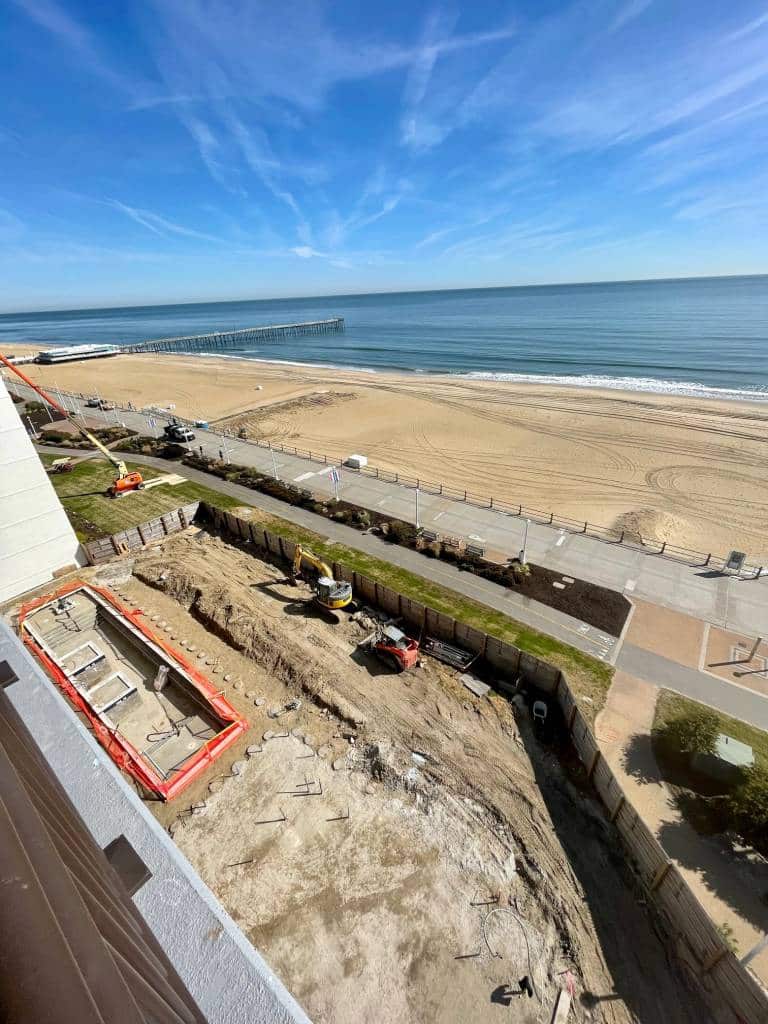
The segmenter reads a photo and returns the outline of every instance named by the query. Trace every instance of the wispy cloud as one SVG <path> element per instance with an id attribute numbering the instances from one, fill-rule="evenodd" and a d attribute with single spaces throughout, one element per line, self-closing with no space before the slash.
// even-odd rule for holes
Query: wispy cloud
<path id="1" fill-rule="evenodd" d="M 65 47 L 77 55 L 84 71 L 97 77 L 113 88 L 128 96 L 132 96 L 144 87 L 139 80 L 124 75 L 116 69 L 115 63 L 106 56 L 90 31 L 54 0 L 10 0 L 33 21 L 53 36 Z"/>
<path id="2" fill-rule="evenodd" d="M 119 211 L 153 233 L 162 237 L 173 235 L 214 243 L 222 243 L 226 241 L 217 236 L 206 233 L 175 223 L 160 215 L 148 210 L 134 207 L 112 198 L 102 201 L 107 205 Z"/>
<path id="3" fill-rule="evenodd" d="M 289 251 L 300 258 L 307 260 L 316 258 L 326 261 L 332 265 L 341 269 L 351 269 L 353 264 L 350 260 L 338 254 L 320 251 L 308 245 L 292 247 Z"/>
<path id="4" fill-rule="evenodd" d="M 231 110 L 225 114 L 225 119 L 248 164 L 257 174 L 262 183 L 276 199 L 285 204 L 295 217 L 298 236 L 305 245 L 309 245 L 312 238 L 311 228 L 294 195 L 288 188 L 281 184 L 281 178 L 285 170 L 272 151 L 265 133 L 257 126 L 249 129 Z"/>
<path id="5" fill-rule="evenodd" d="M 768 29 L 768 9 L 764 13 L 737 29 L 727 35 L 727 41 L 736 41 L 750 35 L 755 32 L 762 29 Z"/>
<path id="6" fill-rule="evenodd" d="M 758 221 L 764 228 L 768 217 L 768 178 L 765 174 L 755 177 L 749 177 L 740 182 L 734 182 L 726 186 L 702 187 L 684 192 L 680 195 L 676 215 L 680 219 L 691 221 L 699 221 L 726 214 L 732 217 L 737 214 L 747 216 L 751 226 L 756 227 Z"/>
<path id="7" fill-rule="evenodd" d="M 516 29 L 511 25 L 506 25 L 492 31 L 462 35 L 453 35 L 458 16 L 437 7 L 428 17 L 424 27 L 423 38 L 411 61 L 403 95 L 403 111 L 401 119 L 401 143 L 415 150 L 425 150 L 441 142 L 445 136 L 443 125 L 437 123 L 430 113 L 424 114 L 421 108 L 426 97 L 438 60 L 459 55 L 464 51 L 480 48 L 508 40 L 515 35 Z M 456 75 L 457 69 L 452 67 L 450 75 Z"/>
<path id="8" fill-rule="evenodd" d="M 654 0 L 627 0 L 619 9 L 610 24 L 608 29 L 609 33 L 617 32 L 630 22 L 642 15 L 652 4 Z"/>

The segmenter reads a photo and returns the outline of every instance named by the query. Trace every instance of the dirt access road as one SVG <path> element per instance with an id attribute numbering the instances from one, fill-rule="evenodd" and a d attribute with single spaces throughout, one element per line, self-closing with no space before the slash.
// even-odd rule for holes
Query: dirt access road
<path id="1" fill-rule="evenodd" d="M 481 699 L 470 694 L 447 668 L 431 660 L 408 674 L 393 675 L 355 649 L 367 629 L 344 615 L 334 626 L 312 610 L 306 588 L 291 588 L 283 569 L 263 562 L 251 552 L 200 531 L 175 536 L 135 560 L 135 579 L 120 588 L 150 616 L 161 618 L 170 637 L 221 674 L 228 697 L 248 715 L 253 727 L 233 754 L 171 806 L 153 805 L 186 855 L 316 1022 L 392 1022 L 549 1021 L 554 999 L 570 971 L 575 983 L 574 1021 L 703 1024 L 709 1017 L 666 956 L 609 828 L 592 800 L 569 785 L 556 758 L 531 737 L 527 715 L 496 695 Z M 535 996 L 508 995 L 524 974 L 532 978 Z M 267 714 L 297 696 L 301 709 L 274 720 Z"/>

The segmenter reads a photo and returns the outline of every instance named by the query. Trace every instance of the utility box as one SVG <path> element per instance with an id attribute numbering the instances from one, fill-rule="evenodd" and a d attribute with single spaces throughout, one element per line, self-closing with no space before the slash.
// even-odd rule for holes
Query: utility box
<path id="1" fill-rule="evenodd" d="M 691 761 L 692 767 L 715 780 L 730 783 L 737 782 L 742 776 L 743 771 L 754 765 L 754 754 L 751 747 L 725 734 L 719 734 L 716 741 L 714 754 L 695 754 Z"/>
<path id="2" fill-rule="evenodd" d="M 352 454 L 346 459 L 344 464 L 350 468 L 355 469 L 361 469 L 369 464 L 366 456 L 358 454 Z"/>

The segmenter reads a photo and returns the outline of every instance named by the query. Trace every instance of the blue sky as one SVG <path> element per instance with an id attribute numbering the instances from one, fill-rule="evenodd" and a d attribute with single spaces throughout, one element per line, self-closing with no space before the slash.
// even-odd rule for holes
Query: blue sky
<path id="1" fill-rule="evenodd" d="M 768 263 L 768 1 L 610 0 L 445 3 L 276 0 L 5 0 L 0 16 L 4 48 L 0 137 L 0 307 L 4 310 L 548 282 L 767 272 Z"/>

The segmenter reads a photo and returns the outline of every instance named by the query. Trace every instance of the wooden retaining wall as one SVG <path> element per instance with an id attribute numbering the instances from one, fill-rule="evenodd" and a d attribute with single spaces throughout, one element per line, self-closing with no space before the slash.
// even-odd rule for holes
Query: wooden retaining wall
<path id="1" fill-rule="evenodd" d="M 87 542 L 83 545 L 90 563 L 95 564 L 107 561 L 116 556 L 141 548 L 154 541 L 181 530 L 190 525 L 197 514 L 199 502 L 193 502 L 139 525 L 114 535 Z"/>
<path id="2" fill-rule="evenodd" d="M 477 653 L 498 673 L 493 685 L 502 693 L 511 693 L 518 678 L 552 695 L 559 704 L 576 749 L 609 819 L 616 827 L 630 861 L 666 931 L 674 956 L 704 993 L 717 1024 L 768 1024 L 768 993 L 749 969 L 742 966 L 663 848 L 637 814 L 603 756 L 592 731 L 582 713 L 562 671 L 507 642 L 494 637 L 405 596 L 337 562 L 333 566 L 335 578 L 350 581 L 358 598 L 436 637 Z M 295 543 L 240 517 L 202 502 L 192 504 L 128 532 L 85 545 L 94 563 L 115 557 L 122 545 L 129 551 L 149 541 L 187 525 L 198 512 L 201 519 L 288 562 L 292 562 Z"/>

